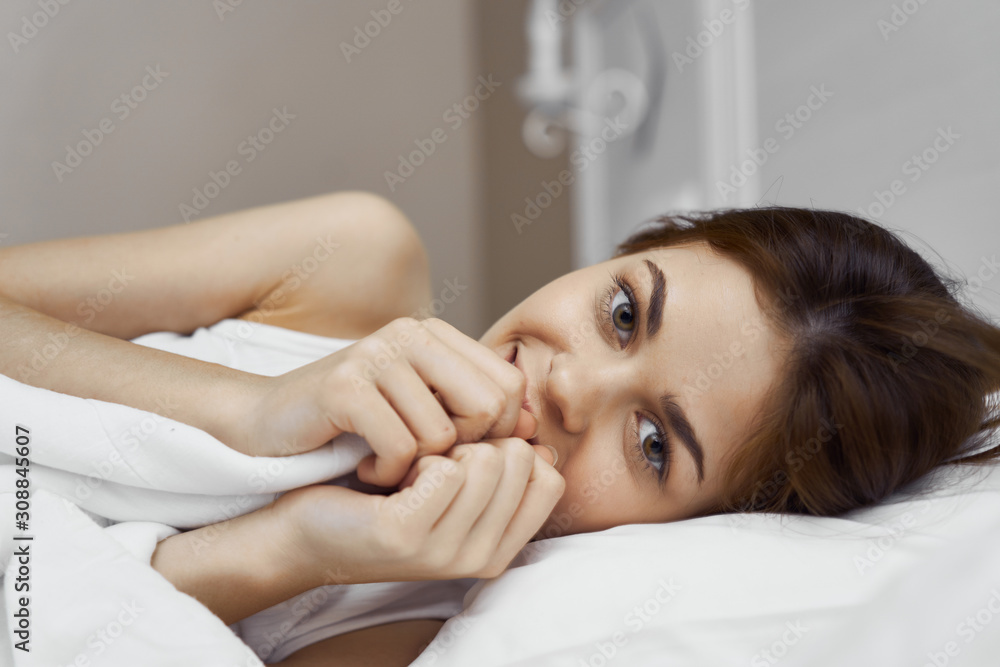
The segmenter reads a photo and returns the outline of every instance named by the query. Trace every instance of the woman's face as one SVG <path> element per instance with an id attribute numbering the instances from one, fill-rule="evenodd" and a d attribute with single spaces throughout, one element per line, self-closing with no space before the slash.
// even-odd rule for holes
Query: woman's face
<path id="1" fill-rule="evenodd" d="M 565 492 L 535 539 L 600 530 L 626 523 L 664 522 L 693 517 L 709 509 L 719 497 L 719 481 L 727 457 L 748 433 L 763 398 L 780 365 L 779 342 L 756 302 L 750 275 L 740 264 L 714 253 L 704 242 L 651 250 L 614 259 L 572 272 L 542 287 L 498 320 L 479 340 L 518 367 L 527 377 L 525 407 L 539 419 L 538 435 L 529 442 L 552 446 L 558 455 L 555 467 L 566 480 Z"/>

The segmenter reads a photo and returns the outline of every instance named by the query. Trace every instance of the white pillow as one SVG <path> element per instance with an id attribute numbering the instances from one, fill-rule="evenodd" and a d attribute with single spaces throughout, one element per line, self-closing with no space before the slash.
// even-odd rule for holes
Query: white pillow
<path id="1" fill-rule="evenodd" d="M 501 577 L 477 584 L 465 597 L 465 611 L 449 620 L 412 666 L 457 667 L 507 665 L 538 665 L 575 667 L 689 665 L 913 665 L 1000 665 L 1000 465 L 981 468 L 949 465 L 877 506 L 836 518 L 735 514 L 700 518 L 666 524 L 621 526 L 597 533 L 566 536 L 530 543 Z"/>

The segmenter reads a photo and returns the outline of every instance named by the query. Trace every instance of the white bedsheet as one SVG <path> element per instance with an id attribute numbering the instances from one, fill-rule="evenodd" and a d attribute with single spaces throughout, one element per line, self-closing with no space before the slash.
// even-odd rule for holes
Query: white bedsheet
<path id="1" fill-rule="evenodd" d="M 111 403 L 81 399 L 33 387 L 0 375 L 0 394 L 4 406 L 0 432 L 0 521 L 0 563 L 4 567 L 5 641 L 20 642 L 8 626 L 21 595 L 16 589 L 19 558 L 10 558 L 16 548 L 29 548 L 31 653 L 5 648 L 18 665 L 61 665 L 93 659 L 114 649 L 115 664 L 178 664 L 185 650 L 199 653 L 199 660 L 188 664 L 261 664 L 255 656 L 250 662 L 245 645 L 216 617 L 190 597 L 179 593 L 147 564 L 157 541 L 184 528 L 208 525 L 271 503 L 277 492 L 333 478 L 351 471 L 370 449 L 363 439 L 349 434 L 311 453 L 277 459 L 248 457 L 235 452 L 201 430 L 150 413 Z M 15 529 L 15 424 L 29 428 L 31 502 L 28 531 Z M 130 447 L 114 435 L 142 429 L 143 422 L 157 424 L 138 446 Z M 100 630 L 117 630 L 118 617 L 136 616 L 113 643 L 102 640 Z M 156 646 L 164 649 L 159 658 L 151 654 Z M 31 535 L 33 540 L 15 541 L 13 537 Z"/>
<path id="2" fill-rule="evenodd" d="M 659 525 L 626 525 L 595 533 L 565 536 L 529 544 L 501 577 L 481 582 L 466 595 L 464 611 L 449 620 L 412 667 L 663 667 L 668 665 L 778 667 L 997 667 L 1000 663 L 1000 464 L 976 469 L 942 469 L 879 505 L 836 518 L 769 515 L 719 515 Z"/>
<path id="3" fill-rule="evenodd" d="M 180 593 L 148 565 L 157 542 L 183 529 L 212 524 L 266 505 L 281 491 L 338 477 L 355 469 L 358 461 L 372 450 L 361 437 L 347 433 L 315 451 L 283 458 L 253 458 L 237 453 L 203 431 L 153 413 L 101 401 L 87 400 L 32 387 L 0 375 L 0 564 L 4 631 L 0 635 L 0 665 L 143 665 L 262 665 L 261 658 L 275 661 L 314 641 L 362 627 L 409 618 L 446 618 L 461 610 L 462 597 L 475 580 L 324 586 L 254 615 L 229 628 L 195 599 Z M 135 339 L 141 344 L 269 376 L 281 373 L 341 349 L 352 342 L 233 320 L 225 320 L 187 336 L 163 332 Z M 16 425 L 29 428 L 30 506 L 27 531 L 15 526 Z M 31 652 L 16 650 L 20 597 L 27 597 Z M 22 557 L 29 572 L 27 581 L 18 581 Z M 211 534 L 197 549 L 212 548 Z M 28 556 L 13 554 L 26 548 Z"/>

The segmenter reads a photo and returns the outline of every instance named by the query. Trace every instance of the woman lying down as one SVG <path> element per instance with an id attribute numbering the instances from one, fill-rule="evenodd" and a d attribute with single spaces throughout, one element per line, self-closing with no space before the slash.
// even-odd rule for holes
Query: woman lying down
<path id="1" fill-rule="evenodd" d="M 191 559 L 192 545 L 208 527 L 189 530 L 160 541 L 151 564 L 178 589 L 195 597 L 234 629 L 288 609 L 286 601 L 329 583 L 423 582 L 427 612 L 389 623 L 374 613 L 368 626 L 311 618 L 308 645 L 269 654 L 275 665 L 408 665 L 460 607 L 461 594 L 477 578 L 498 577 L 528 541 L 628 524 L 664 522 L 735 511 L 833 516 L 875 503 L 948 461 L 982 463 L 998 458 L 1000 447 L 967 456 L 987 436 L 997 417 L 986 396 L 1000 389 L 1000 330 L 958 302 L 930 265 L 882 227 L 843 213 L 777 207 L 731 210 L 657 219 L 622 244 L 611 260 L 569 273 L 542 287 L 489 327 L 478 342 L 438 319 L 415 317 L 431 300 L 426 253 L 406 217 L 384 200 L 358 191 L 257 208 L 189 224 L 125 234 L 37 243 L 0 250 L 0 372 L 38 387 L 155 411 L 157 401 L 170 401 L 172 416 L 251 456 L 286 456 L 311 451 L 344 432 L 362 435 L 374 452 L 357 466 L 356 484 L 316 484 L 281 494 L 271 505 L 225 522 L 227 530 L 212 533 L 217 547 Z M 229 319 L 355 342 L 312 362 L 269 377 L 156 349 L 128 341 L 153 332 L 187 333 Z M 39 343 L 73 321 L 86 329 L 51 363 L 27 377 L 17 377 Z M 108 286 L 109 275 L 128 280 L 110 303 L 87 306 L 87 297 Z M 311 263 L 311 273 L 291 272 L 325 238 L 330 259 Z M 796 458 L 799 444 L 817 436 L 825 441 L 806 466 Z M 605 470 L 619 471 L 614 484 L 594 494 L 592 482 Z M 341 586 L 384 597 L 404 588 Z M 439 602 L 459 591 L 457 609 Z"/>

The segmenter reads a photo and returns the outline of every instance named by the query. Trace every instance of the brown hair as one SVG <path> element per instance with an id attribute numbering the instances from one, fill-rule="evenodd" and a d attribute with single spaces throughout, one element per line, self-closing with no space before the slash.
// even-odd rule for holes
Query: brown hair
<path id="1" fill-rule="evenodd" d="M 788 346 L 783 375 L 772 385 L 751 433 L 730 459 L 722 475 L 724 496 L 712 511 L 760 511 L 831 516 L 876 503 L 945 462 L 982 463 L 1000 458 L 1000 445 L 972 455 L 968 453 L 986 446 L 998 422 L 998 409 L 988 395 L 1000 389 L 1000 329 L 957 301 L 959 281 L 942 279 L 929 264 L 888 229 L 854 216 L 840 212 L 767 206 L 660 217 L 618 246 L 615 257 L 657 248 L 700 242 L 743 265 L 752 275 L 759 305 Z"/>

